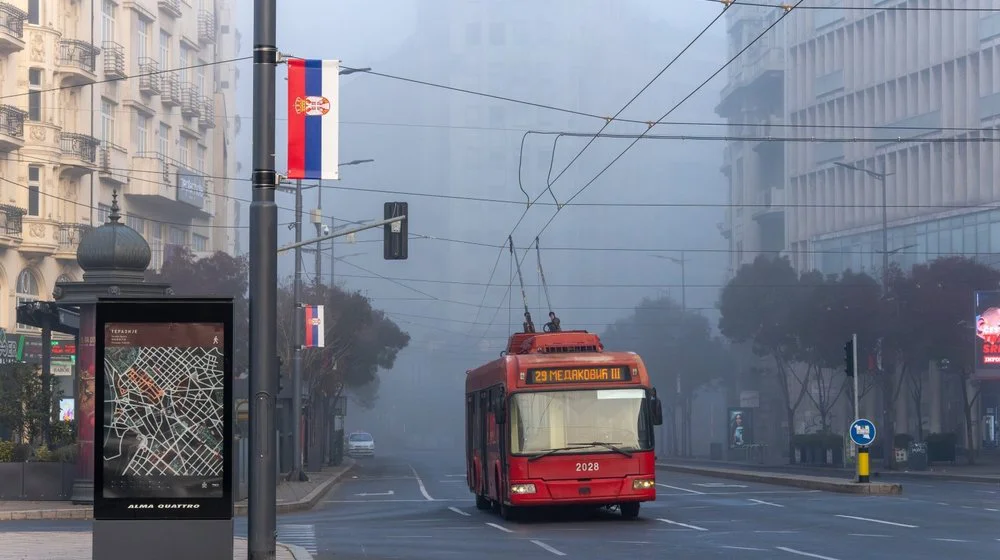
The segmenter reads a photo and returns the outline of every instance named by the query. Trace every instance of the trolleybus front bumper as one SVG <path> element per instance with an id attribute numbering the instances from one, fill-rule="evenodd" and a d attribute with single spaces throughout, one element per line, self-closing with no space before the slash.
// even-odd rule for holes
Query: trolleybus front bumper
<path id="1" fill-rule="evenodd" d="M 514 506 L 532 506 L 590 504 L 611 504 L 625 502 L 637 502 L 652 501 L 656 499 L 655 480 L 653 476 L 641 475 L 623 477 L 557 480 L 527 479 L 510 481 L 510 503 Z"/>

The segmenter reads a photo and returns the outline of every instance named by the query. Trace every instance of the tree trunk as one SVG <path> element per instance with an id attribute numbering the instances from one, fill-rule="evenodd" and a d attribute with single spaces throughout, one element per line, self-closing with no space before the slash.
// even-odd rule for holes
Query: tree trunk
<path id="1" fill-rule="evenodd" d="M 973 426 L 973 417 L 972 412 L 978 397 L 979 391 L 977 390 L 975 395 L 970 398 L 968 392 L 968 387 L 965 376 L 959 378 L 963 403 L 963 410 L 965 418 L 965 428 L 967 440 L 967 460 L 969 465 L 975 464 L 976 458 L 976 444 Z"/>

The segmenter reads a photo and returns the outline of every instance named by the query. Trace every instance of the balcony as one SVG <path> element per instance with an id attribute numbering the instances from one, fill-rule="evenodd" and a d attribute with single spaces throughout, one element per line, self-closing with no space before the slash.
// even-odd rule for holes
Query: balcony
<path id="1" fill-rule="evenodd" d="M 198 39 L 200 43 L 208 45 L 215 43 L 217 35 L 216 22 L 215 14 L 208 10 L 200 10 L 198 16 Z"/>
<path id="2" fill-rule="evenodd" d="M 27 13 L 8 3 L 4 2 L 0 2 L 0 55 L 4 55 L 22 51 L 25 47 L 25 43 L 23 39 L 23 25 L 27 18 Z"/>
<path id="3" fill-rule="evenodd" d="M 785 192 L 783 188 L 772 187 L 760 191 L 756 194 L 755 205 L 752 212 L 752 218 L 757 221 L 760 221 L 782 216 L 785 209 Z"/>
<path id="4" fill-rule="evenodd" d="M 132 156 L 131 176 L 124 194 L 130 199 L 138 201 L 153 212 L 174 216 L 178 219 L 207 218 L 211 216 L 210 205 L 207 193 L 211 192 L 210 182 L 201 173 L 191 170 L 181 163 L 154 152 L 145 152 Z"/>
<path id="5" fill-rule="evenodd" d="M 27 116 L 27 112 L 10 105 L 0 105 L 0 153 L 12 152 L 21 148 L 24 146 L 24 123 Z"/>
<path id="6" fill-rule="evenodd" d="M 54 256 L 58 259 L 76 261 L 76 252 L 80 241 L 83 235 L 92 229 L 92 226 L 85 224 L 58 224 L 58 245 L 57 250 Z"/>
<path id="7" fill-rule="evenodd" d="M 88 42 L 75 39 L 64 39 L 58 41 L 58 54 L 56 58 L 57 72 L 61 74 L 64 85 L 71 86 L 76 86 L 95 83 L 96 79 L 96 59 L 101 50 Z"/>
<path id="8" fill-rule="evenodd" d="M 181 105 L 182 101 L 181 89 L 181 85 L 176 75 L 172 74 L 161 74 L 161 102 L 166 107 L 175 107 Z"/>
<path id="9" fill-rule="evenodd" d="M 4 204 L 0 204 L 0 247 L 9 247 L 18 245 L 22 237 L 23 225 L 23 217 L 26 213 L 26 210 L 15 206 Z"/>
<path id="10" fill-rule="evenodd" d="M 179 84 L 181 96 L 181 113 L 183 117 L 190 118 L 199 117 L 201 113 L 202 97 L 199 91 L 194 84 L 184 82 Z"/>
<path id="11" fill-rule="evenodd" d="M 127 77 L 126 70 L 126 60 L 124 47 L 122 45 L 112 41 L 104 41 L 102 47 L 104 66 L 104 77 L 107 79 L 123 79 Z"/>
<path id="12" fill-rule="evenodd" d="M 18 249 L 21 254 L 29 257 L 42 257 L 55 254 L 58 248 L 58 228 L 55 222 L 35 216 L 26 216 L 24 220 L 26 227 L 26 235 L 22 236 Z"/>
<path id="13" fill-rule="evenodd" d="M 62 153 L 61 161 L 62 167 L 61 171 L 72 176 L 81 176 L 91 173 L 96 168 L 98 147 L 100 143 L 96 138 L 83 134 L 62 132 L 60 136 L 60 149 Z"/>
<path id="14" fill-rule="evenodd" d="M 204 96 L 201 100 L 201 111 L 198 123 L 199 128 L 204 129 L 211 129 L 216 126 L 215 119 L 215 111 L 214 98 L 211 96 Z"/>
<path id="15" fill-rule="evenodd" d="M 98 171 L 100 179 L 121 185 L 128 182 L 128 155 L 126 149 L 109 142 L 101 142 L 98 152 Z"/>
<path id="16" fill-rule="evenodd" d="M 159 65 L 157 61 L 148 57 L 143 57 L 138 60 L 139 78 L 139 89 L 141 94 L 148 95 L 157 95 L 161 93 L 161 74 L 159 74 Z"/>
<path id="17" fill-rule="evenodd" d="M 160 11 L 175 18 L 180 18 L 182 15 L 181 0 L 158 0 L 158 7 Z"/>

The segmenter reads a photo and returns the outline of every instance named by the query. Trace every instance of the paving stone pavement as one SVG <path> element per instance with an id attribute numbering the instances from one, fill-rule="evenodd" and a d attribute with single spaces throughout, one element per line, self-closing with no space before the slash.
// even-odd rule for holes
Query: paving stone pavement
<path id="1" fill-rule="evenodd" d="M 0 560 L 92 560 L 92 540 L 90 532 L 4 532 L 0 549 Z M 279 543 L 276 548 L 276 560 L 304 560 L 301 554 L 297 557 L 290 548 Z M 248 554 L 246 539 L 236 538 L 234 542 L 234 560 L 245 560 Z"/>

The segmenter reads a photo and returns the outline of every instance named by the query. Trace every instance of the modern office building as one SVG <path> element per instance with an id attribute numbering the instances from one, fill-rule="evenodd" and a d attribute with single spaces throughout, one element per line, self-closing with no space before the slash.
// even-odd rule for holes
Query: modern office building
<path id="1" fill-rule="evenodd" d="M 154 253 L 150 268 L 158 268 L 171 245 L 186 246 L 202 255 L 221 250 L 232 253 L 236 237 L 232 225 L 236 211 L 227 178 L 236 177 L 236 160 L 230 149 L 241 126 L 234 117 L 233 94 L 239 77 L 234 64 L 218 63 L 236 57 L 241 35 L 231 24 L 235 0 L 0 0 L 0 310 L 0 327 L 9 333 L 32 330 L 16 324 L 15 306 L 29 300 L 50 299 L 56 281 L 81 278 L 75 252 L 82 233 L 107 219 L 115 192 L 127 223 L 146 237 Z"/>

